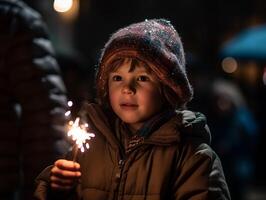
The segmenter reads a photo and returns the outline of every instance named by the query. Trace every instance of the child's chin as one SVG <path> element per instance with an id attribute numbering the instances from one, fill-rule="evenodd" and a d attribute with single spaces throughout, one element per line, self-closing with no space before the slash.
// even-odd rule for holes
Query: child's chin
<path id="1" fill-rule="evenodd" d="M 129 117 L 124 117 L 120 118 L 122 121 L 128 124 L 135 124 L 139 123 L 139 120 L 133 117 L 131 117 L 127 116 Z"/>
<path id="2" fill-rule="evenodd" d="M 126 117 L 128 118 L 121 118 L 122 121 L 128 124 L 135 124 L 139 122 L 138 120 L 134 120 L 134 118 Z"/>

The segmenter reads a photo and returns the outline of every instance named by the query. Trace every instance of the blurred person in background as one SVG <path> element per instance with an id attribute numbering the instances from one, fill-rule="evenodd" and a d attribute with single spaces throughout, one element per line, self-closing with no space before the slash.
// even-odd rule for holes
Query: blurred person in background
<path id="1" fill-rule="evenodd" d="M 228 80 L 217 79 L 213 82 L 211 87 L 209 112 L 208 113 L 210 127 L 213 133 L 212 143 L 213 147 L 221 158 L 224 166 L 224 170 L 228 180 L 228 184 L 231 191 L 232 199 L 236 199 L 240 200 L 244 199 L 244 194 L 253 183 L 253 179 L 255 171 L 255 155 L 258 137 L 258 125 L 252 113 L 247 105 L 243 95 L 237 85 Z"/>
<path id="2" fill-rule="evenodd" d="M 239 85 L 232 79 L 222 76 L 213 69 L 201 61 L 196 59 L 191 59 L 189 63 L 191 78 L 195 93 L 195 97 L 189 105 L 189 109 L 196 110 L 205 113 L 208 118 L 208 123 L 212 132 L 212 147 L 220 157 L 223 164 L 225 176 L 226 175 L 232 198 L 232 199 L 243 200 L 247 192 L 252 189 L 256 180 L 254 179 L 256 167 L 256 156 L 259 133 L 259 125 L 252 109 L 248 104 L 246 99 Z"/>
<path id="3" fill-rule="evenodd" d="M 59 68 L 53 54 L 53 49 L 48 37 L 46 27 L 39 14 L 24 3 L 18 0 L 0 0 L 0 39 L 1 43 L 0 50 L 0 138 L 0 200 L 23 199 L 28 200 L 32 199 L 32 191 L 34 183 L 34 179 L 43 167 L 57 159 L 61 156 L 67 146 L 64 139 L 64 132 L 66 101 L 65 88 L 60 76 Z"/>
<path id="4" fill-rule="evenodd" d="M 233 199 L 243 200 L 246 193 L 254 183 L 255 167 L 255 155 L 258 141 L 258 124 L 252 112 L 248 106 L 244 97 L 237 85 L 232 81 L 221 79 L 217 77 L 212 80 L 208 80 L 208 84 L 199 85 L 195 85 L 194 89 L 198 93 L 197 105 L 204 105 L 204 111 L 208 117 L 208 123 L 212 132 L 212 146 L 220 157 L 224 167 L 224 171 L 227 178 L 229 188 Z M 196 83 L 204 76 L 198 75 Z M 192 109 L 196 109 L 194 104 L 191 104 Z M 211 102 L 207 104 L 204 102 Z"/>

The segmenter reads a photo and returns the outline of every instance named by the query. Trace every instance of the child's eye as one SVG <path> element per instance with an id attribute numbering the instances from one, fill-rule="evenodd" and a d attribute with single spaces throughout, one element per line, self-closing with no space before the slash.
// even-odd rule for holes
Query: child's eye
<path id="1" fill-rule="evenodd" d="M 148 81 L 151 79 L 147 76 L 143 75 L 140 76 L 136 79 L 139 81 L 144 81 L 142 82 Z"/>
<path id="2" fill-rule="evenodd" d="M 122 79 L 122 77 L 118 75 L 114 75 L 112 78 L 113 81 L 121 81 Z"/>

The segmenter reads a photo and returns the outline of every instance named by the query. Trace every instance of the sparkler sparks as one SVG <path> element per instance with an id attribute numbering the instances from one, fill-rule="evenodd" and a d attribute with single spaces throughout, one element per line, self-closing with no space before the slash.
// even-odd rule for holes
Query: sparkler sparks
<path id="1" fill-rule="evenodd" d="M 79 122 L 81 121 L 79 117 L 78 117 L 74 120 L 76 121 L 69 121 L 68 126 L 69 124 L 67 135 L 76 143 L 74 146 L 74 150 L 73 161 L 77 160 L 76 159 L 77 153 L 80 148 L 81 153 L 85 151 L 85 149 L 89 149 L 90 145 L 89 146 L 88 140 L 91 140 L 91 138 L 95 137 L 95 134 L 90 132 L 87 132 L 87 130 L 89 126 L 87 123 L 83 123 Z M 65 114 L 66 117 L 69 117 L 71 113 L 71 111 L 67 111 Z M 70 107 L 74 104 L 70 101 L 68 103 L 69 108 Z"/>
<path id="2" fill-rule="evenodd" d="M 95 137 L 95 134 L 93 133 L 87 132 L 86 129 L 88 128 L 88 124 L 87 123 L 83 124 L 80 124 L 80 119 L 81 118 L 77 117 L 74 122 L 72 121 L 69 122 L 70 128 L 68 132 L 68 136 L 72 138 L 73 141 L 75 141 L 78 148 L 82 152 L 86 151 L 84 150 L 86 149 L 84 148 L 89 149 L 89 143 L 87 143 L 87 140 L 91 140 L 92 137 Z"/>

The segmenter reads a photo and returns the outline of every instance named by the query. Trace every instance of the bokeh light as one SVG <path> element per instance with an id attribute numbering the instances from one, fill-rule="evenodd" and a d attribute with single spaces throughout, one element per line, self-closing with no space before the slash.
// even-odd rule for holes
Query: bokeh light
<path id="1" fill-rule="evenodd" d="M 227 57 L 223 59 L 222 62 L 222 69 L 227 73 L 232 73 L 236 71 L 238 66 L 238 64 L 236 60 L 237 59 L 235 59 L 232 57 Z"/>
<path id="2" fill-rule="evenodd" d="M 73 0 L 54 0 L 54 5 L 53 3 L 54 9 L 58 12 L 66 12 L 70 10 L 72 8 L 73 4 Z"/>

